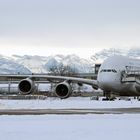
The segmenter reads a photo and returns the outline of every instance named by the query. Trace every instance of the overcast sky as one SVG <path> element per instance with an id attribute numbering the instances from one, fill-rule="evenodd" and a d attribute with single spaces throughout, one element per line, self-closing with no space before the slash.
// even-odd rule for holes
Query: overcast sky
<path id="1" fill-rule="evenodd" d="M 82 57 L 86 58 L 92 54 L 104 48 L 125 48 L 140 47 L 140 1 L 138 0 L 0 0 L 0 54 L 10 55 L 13 54 L 25 55 L 23 54 L 40 55 L 69 54 L 77 54 Z"/>

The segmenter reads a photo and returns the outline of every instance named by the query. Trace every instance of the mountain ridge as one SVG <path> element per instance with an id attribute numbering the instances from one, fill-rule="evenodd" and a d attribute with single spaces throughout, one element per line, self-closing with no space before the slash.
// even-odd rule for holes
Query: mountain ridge
<path id="1" fill-rule="evenodd" d="M 64 66 L 68 66 L 73 69 L 77 72 L 82 73 L 90 73 L 94 72 L 94 68 L 93 67 L 95 63 L 103 62 L 103 60 L 110 56 L 115 55 L 121 55 L 128 56 L 134 58 L 139 58 L 140 60 L 140 48 L 132 48 L 128 50 L 122 49 L 117 49 L 112 48 L 108 49 L 103 49 L 103 50 L 92 55 L 90 60 L 85 59 L 81 58 L 78 56 L 73 54 L 69 55 L 60 55 L 60 54 L 52 56 L 47 56 L 29 55 L 22 55 L 24 56 L 16 55 L 8 56 L 0 55 L 0 74 L 22 74 L 41 73 L 48 73 L 50 68 L 54 66 L 58 66 L 63 64 Z"/>

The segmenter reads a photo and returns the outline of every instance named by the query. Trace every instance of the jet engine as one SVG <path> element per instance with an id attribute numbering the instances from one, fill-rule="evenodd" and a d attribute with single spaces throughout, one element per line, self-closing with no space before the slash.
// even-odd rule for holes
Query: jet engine
<path id="1" fill-rule="evenodd" d="M 56 96 L 62 99 L 68 98 L 71 94 L 72 93 L 72 89 L 69 83 L 65 82 L 64 82 L 57 84 L 55 88 L 55 92 Z"/>
<path id="2" fill-rule="evenodd" d="M 137 84 L 136 82 L 135 87 L 138 93 L 140 93 L 140 84 Z"/>
<path id="3" fill-rule="evenodd" d="M 140 93 L 140 79 L 138 78 L 136 78 L 136 80 L 135 87 L 138 93 Z"/>
<path id="4" fill-rule="evenodd" d="M 22 80 L 21 80 L 18 85 L 18 89 L 20 93 L 24 95 L 32 93 L 35 88 L 35 84 L 34 83 L 31 79 L 27 78 Z"/>

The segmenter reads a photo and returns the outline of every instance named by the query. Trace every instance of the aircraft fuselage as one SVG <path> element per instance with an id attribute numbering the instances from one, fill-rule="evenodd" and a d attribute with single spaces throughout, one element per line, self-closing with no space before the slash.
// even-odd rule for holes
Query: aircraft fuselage
<path id="1" fill-rule="evenodd" d="M 123 72 L 127 72 L 126 71 L 128 67 L 131 71 L 135 71 L 133 70 L 136 69 L 140 71 L 140 60 L 127 58 L 128 57 L 118 56 L 112 56 L 114 57 L 110 57 L 104 61 L 99 70 L 99 72 L 97 78 L 99 88 L 107 92 L 112 92 L 122 96 L 139 96 L 140 94 L 140 84 L 138 82 L 131 80 L 133 78 L 133 79 L 137 77 L 130 77 L 130 80 L 131 81 L 122 81 L 123 76 Z M 137 76 L 138 78 L 138 75 Z"/>

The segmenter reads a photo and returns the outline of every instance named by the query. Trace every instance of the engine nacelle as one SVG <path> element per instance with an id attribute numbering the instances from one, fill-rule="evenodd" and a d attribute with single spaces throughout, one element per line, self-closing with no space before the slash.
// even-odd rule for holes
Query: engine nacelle
<path id="1" fill-rule="evenodd" d="M 68 98 L 71 94 L 72 93 L 72 89 L 70 85 L 70 84 L 67 83 L 67 82 L 64 82 L 57 84 L 55 88 L 55 92 L 56 96 L 62 99 Z"/>
<path id="2" fill-rule="evenodd" d="M 27 78 L 22 80 L 21 80 L 18 85 L 18 89 L 20 93 L 26 95 L 27 94 L 31 94 L 33 91 L 35 87 L 35 85 L 33 81 L 31 79 Z"/>

